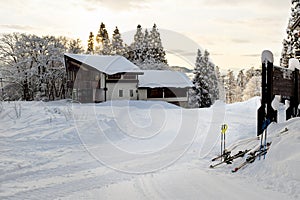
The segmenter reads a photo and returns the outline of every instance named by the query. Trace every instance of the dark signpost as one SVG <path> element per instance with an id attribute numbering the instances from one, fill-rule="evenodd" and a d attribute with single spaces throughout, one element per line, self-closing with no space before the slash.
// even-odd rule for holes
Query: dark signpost
<path id="1" fill-rule="evenodd" d="M 299 79 L 300 76 L 299 71 L 299 61 L 295 59 L 290 62 L 290 68 L 286 68 L 278 67 L 273 65 L 273 56 L 272 52 L 265 50 L 262 54 L 262 91 L 261 106 L 258 110 L 257 119 L 257 136 L 261 135 L 267 127 L 271 122 L 277 122 L 277 112 L 272 106 L 272 102 L 275 96 L 276 95 L 280 95 L 282 100 L 288 100 L 290 103 L 289 107 L 286 111 L 286 119 L 299 116 L 299 102 L 300 96 L 299 92 L 300 88 Z"/>

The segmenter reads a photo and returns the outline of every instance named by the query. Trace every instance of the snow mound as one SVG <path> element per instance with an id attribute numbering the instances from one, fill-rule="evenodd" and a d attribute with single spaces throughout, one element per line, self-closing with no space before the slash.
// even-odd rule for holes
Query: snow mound
<path id="1" fill-rule="evenodd" d="M 269 126 L 268 131 L 269 135 L 267 140 L 272 141 L 269 151 L 266 156 L 266 159 L 261 161 L 257 161 L 244 170 L 243 175 L 254 177 L 259 181 L 261 186 L 271 188 L 278 191 L 290 194 L 292 198 L 299 199 L 300 197 L 300 175 L 299 171 L 300 165 L 300 118 L 296 118 L 288 121 L 284 123 L 278 124 L 273 123 Z"/>
<path id="2" fill-rule="evenodd" d="M 259 105 L 259 96 L 244 102 L 226 105 L 219 102 L 210 108 L 200 109 L 184 109 L 165 102 L 153 101 L 115 101 L 97 104 L 85 104 L 71 103 L 67 100 L 51 102 L 0 102 L 3 108 L 0 112 L 0 178 L 1 182 L 0 199 L 100 199 L 135 199 L 259 199 L 268 200 L 299 199 L 300 177 L 299 178 L 300 146 L 300 119 L 298 118 L 279 124 L 272 124 L 268 129 L 268 141 L 273 141 L 265 160 L 256 161 L 233 175 L 230 171 L 234 166 L 229 164 L 215 169 L 209 169 L 211 158 L 220 153 L 220 128 L 222 123 L 228 124 L 228 129 L 226 133 L 226 147 L 237 151 L 259 144 L 256 135 L 256 112 Z"/>
<path id="3" fill-rule="evenodd" d="M 102 103 L 96 104 L 96 106 L 100 106 L 110 107 L 108 106 L 117 107 L 133 107 L 143 109 L 148 109 L 154 106 L 159 106 L 165 109 L 184 109 L 174 104 L 169 103 L 162 101 L 147 101 L 137 100 L 139 101 L 131 100 L 115 100 L 113 101 L 109 101 Z"/>

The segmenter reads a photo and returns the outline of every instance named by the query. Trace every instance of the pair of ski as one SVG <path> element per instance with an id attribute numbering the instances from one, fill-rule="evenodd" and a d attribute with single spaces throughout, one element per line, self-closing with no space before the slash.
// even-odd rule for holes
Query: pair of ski
<path id="1" fill-rule="evenodd" d="M 243 156 L 251 150 L 243 150 L 245 151 L 240 151 L 236 154 L 231 156 L 230 155 L 231 152 L 229 151 L 225 152 L 221 155 L 217 157 L 212 159 L 212 161 L 214 161 L 220 158 L 224 158 L 224 160 L 216 164 L 212 165 L 210 165 L 210 168 L 214 168 L 224 163 L 228 164 L 232 164 L 232 162 L 236 159 L 240 157 L 245 157 Z"/>
<path id="2" fill-rule="evenodd" d="M 225 158 L 229 156 L 230 156 L 231 152 L 231 151 L 224 150 L 223 152 L 224 153 L 212 159 L 212 161 L 215 161 L 221 158 Z"/>
<path id="3" fill-rule="evenodd" d="M 265 156 L 271 144 L 271 142 L 266 144 L 266 147 L 263 148 L 260 146 L 253 151 L 248 154 L 249 155 L 244 162 L 243 162 L 238 166 L 232 170 L 232 173 L 235 173 L 236 172 L 248 164 L 253 163 L 256 159 L 256 158 L 260 157 L 259 158 L 262 156 Z"/>

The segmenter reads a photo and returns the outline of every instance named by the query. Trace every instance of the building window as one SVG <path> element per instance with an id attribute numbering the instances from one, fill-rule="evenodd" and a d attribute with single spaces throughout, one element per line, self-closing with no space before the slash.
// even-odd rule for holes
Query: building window
<path id="1" fill-rule="evenodd" d="M 150 88 L 148 89 L 147 90 L 147 97 L 150 98 L 163 98 L 163 89 L 161 88 Z"/>
<path id="2" fill-rule="evenodd" d="M 123 90 L 119 90 L 119 97 L 123 97 Z"/>
<path id="3" fill-rule="evenodd" d="M 108 75 L 107 79 L 110 80 L 117 80 L 121 79 L 121 74 L 114 74 L 112 75 Z"/>
<path id="4" fill-rule="evenodd" d="M 123 79 L 132 80 L 136 80 L 136 75 L 134 74 L 127 73 L 123 75 Z"/>
<path id="5" fill-rule="evenodd" d="M 134 94 L 133 90 L 128 91 L 130 92 L 130 97 L 133 97 L 134 95 Z"/>

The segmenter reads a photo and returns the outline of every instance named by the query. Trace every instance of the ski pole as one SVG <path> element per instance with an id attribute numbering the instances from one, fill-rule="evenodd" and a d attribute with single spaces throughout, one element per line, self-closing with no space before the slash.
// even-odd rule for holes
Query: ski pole
<path id="1" fill-rule="evenodd" d="M 266 148 L 267 143 L 266 145 L 267 137 L 267 127 L 265 131 L 264 144 L 264 153 L 266 150 L 267 146 Z M 264 160 L 266 156 L 266 153 L 265 153 L 264 154 Z"/>
<path id="2" fill-rule="evenodd" d="M 224 135 L 224 141 L 223 141 L 224 142 L 224 147 L 223 148 L 224 148 L 224 152 L 226 148 L 225 148 L 225 140 L 227 139 L 225 138 L 225 131 L 223 135 Z M 225 126 L 225 125 L 224 125 Z M 225 127 L 224 128 L 225 128 Z"/>
<path id="3" fill-rule="evenodd" d="M 226 137 L 225 139 L 225 133 L 228 127 L 226 124 L 223 124 L 221 127 L 221 155 L 223 155 L 225 150 L 225 141 Z M 221 160 L 222 162 L 222 158 L 221 156 Z"/>
<path id="4" fill-rule="evenodd" d="M 223 133 L 222 135 L 223 129 L 223 124 L 221 127 L 221 155 L 220 153 L 221 157 L 221 161 L 222 161 L 223 151 Z"/>
<path id="5" fill-rule="evenodd" d="M 260 148 L 259 161 L 261 159 L 262 147 L 263 141 L 263 137 L 264 133 L 263 133 L 259 136 L 261 137 L 260 140 L 261 138 L 260 143 L 260 147 L 259 150 Z"/>

